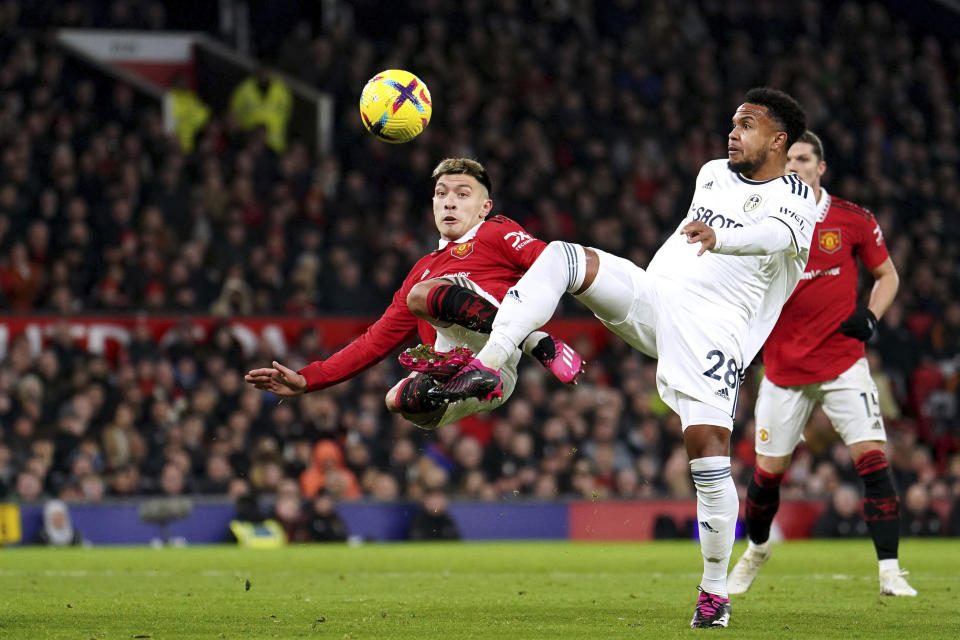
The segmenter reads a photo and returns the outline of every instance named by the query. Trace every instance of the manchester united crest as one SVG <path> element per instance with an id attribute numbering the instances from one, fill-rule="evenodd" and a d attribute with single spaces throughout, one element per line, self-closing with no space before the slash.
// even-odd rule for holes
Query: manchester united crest
<path id="1" fill-rule="evenodd" d="M 765 429 L 761 428 L 759 431 L 759 438 L 761 442 L 765 443 L 769 441 L 769 432 Z"/>
<path id="2" fill-rule="evenodd" d="M 819 229 L 818 234 L 819 248 L 826 253 L 831 254 L 837 252 L 841 247 L 841 231 L 838 229 Z"/>
<path id="3" fill-rule="evenodd" d="M 456 258 L 463 259 L 470 255 L 473 251 L 474 246 L 474 242 L 469 242 L 455 245 L 451 248 L 451 255 Z"/>

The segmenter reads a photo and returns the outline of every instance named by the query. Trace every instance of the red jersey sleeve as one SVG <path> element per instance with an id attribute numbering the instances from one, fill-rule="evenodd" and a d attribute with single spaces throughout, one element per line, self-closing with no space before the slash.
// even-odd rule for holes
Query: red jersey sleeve
<path id="1" fill-rule="evenodd" d="M 872 214 L 865 209 L 861 209 L 863 216 L 862 222 L 859 226 L 860 230 L 860 241 L 858 245 L 857 254 L 866 267 L 872 270 L 884 262 L 889 256 L 881 228 Z"/>
<path id="2" fill-rule="evenodd" d="M 327 388 L 352 377 L 374 365 L 413 337 L 417 329 L 418 321 L 406 305 L 406 299 L 415 282 L 411 274 L 418 272 L 419 261 L 394 296 L 392 301 L 382 316 L 361 335 L 326 360 L 313 362 L 298 371 L 306 378 L 308 392 Z"/>
<path id="3" fill-rule="evenodd" d="M 546 247 L 546 243 L 532 236 L 519 224 L 513 220 L 502 215 L 492 216 L 489 221 L 494 223 L 483 227 L 490 227 L 497 235 L 497 245 L 508 263 L 515 266 L 522 272 L 526 272 Z"/>

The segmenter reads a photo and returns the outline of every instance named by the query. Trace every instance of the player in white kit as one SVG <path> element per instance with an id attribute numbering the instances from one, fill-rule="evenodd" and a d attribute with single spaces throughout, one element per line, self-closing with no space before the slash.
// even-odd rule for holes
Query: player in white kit
<path id="1" fill-rule="evenodd" d="M 500 382 L 497 371 L 530 332 L 549 321 L 563 292 L 571 292 L 610 329 L 638 350 L 658 359 L 657 386 L 662 399 L 680 416 L 698 499 L 698 519 L 704 571 L 692 628 L 727 627 L 731 611 L 725 581 L 738 511 L 738 494 L 731 476 L 729 447 L 741 371 L 757 354 L 804 269 L 817 216 L 812 190 L 795 176 L 785 174 L 786 150 L 805 130 L 806 118 L 800 106 L 789 96 L 773 89 L 752 89 L 734 115 L 728 145 L 728 159 L 710 161 L 701 168 L 688 215 L 657 252 L 646 271 L 627 260 L 599 250 L 563 242 L 551 242 L 519 282 L 509 290 L 497 314 L 488 343 L 462 371 L 433 393 L 451 401 L 497 393 Z"/>

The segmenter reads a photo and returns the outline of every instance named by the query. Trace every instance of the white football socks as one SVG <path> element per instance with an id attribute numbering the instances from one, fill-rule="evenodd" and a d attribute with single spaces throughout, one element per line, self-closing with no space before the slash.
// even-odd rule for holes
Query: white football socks
<path id="1" fill-rule="evenodd" d="M 899 563 L 897 557 L 892 559 L 878 560 L 879 566 L 879 570 L 881 573 L 887 570 L 894 570 L 898 572 L 900 571 Z"/>
<path id="2" fill-rule="evenodd" d="M 493 322 L 492 331 L 486 345 L 476 356 L 484 366 L 498 370 L 518 346 L 534 331 L 549 321 L 564 293 L 576 291 L 582 284 L 586 269 L 586 257 L 582 246 L 563 242 L 555 241 L 549 243 L 524 276 L 507 293 Z"/>
<path id="3" fill-rule="evenodd" d="M 735 529 L 739 506 L 737 491 L 731 475 L 730 460 L 729 456 L 711 456 L 692 460 L 690 464 L 697 495 L 697 515 L 704 570 L 701 587 L 704 591 L 723 597 L 728 597 L 726 578 L 735 535 Z"/>

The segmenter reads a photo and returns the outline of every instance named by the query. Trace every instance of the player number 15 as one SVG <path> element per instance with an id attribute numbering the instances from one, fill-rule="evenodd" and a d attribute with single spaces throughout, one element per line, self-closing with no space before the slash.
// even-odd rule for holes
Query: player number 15
<path id="1" fill-rule="evenodd" d="M 876 418 L 881 416 L 881 413 L 877 393 L 873 392 L 868 395 L 868 394 L 864 392 L 859 394 L 864 404 L 867 416 Z"/>

